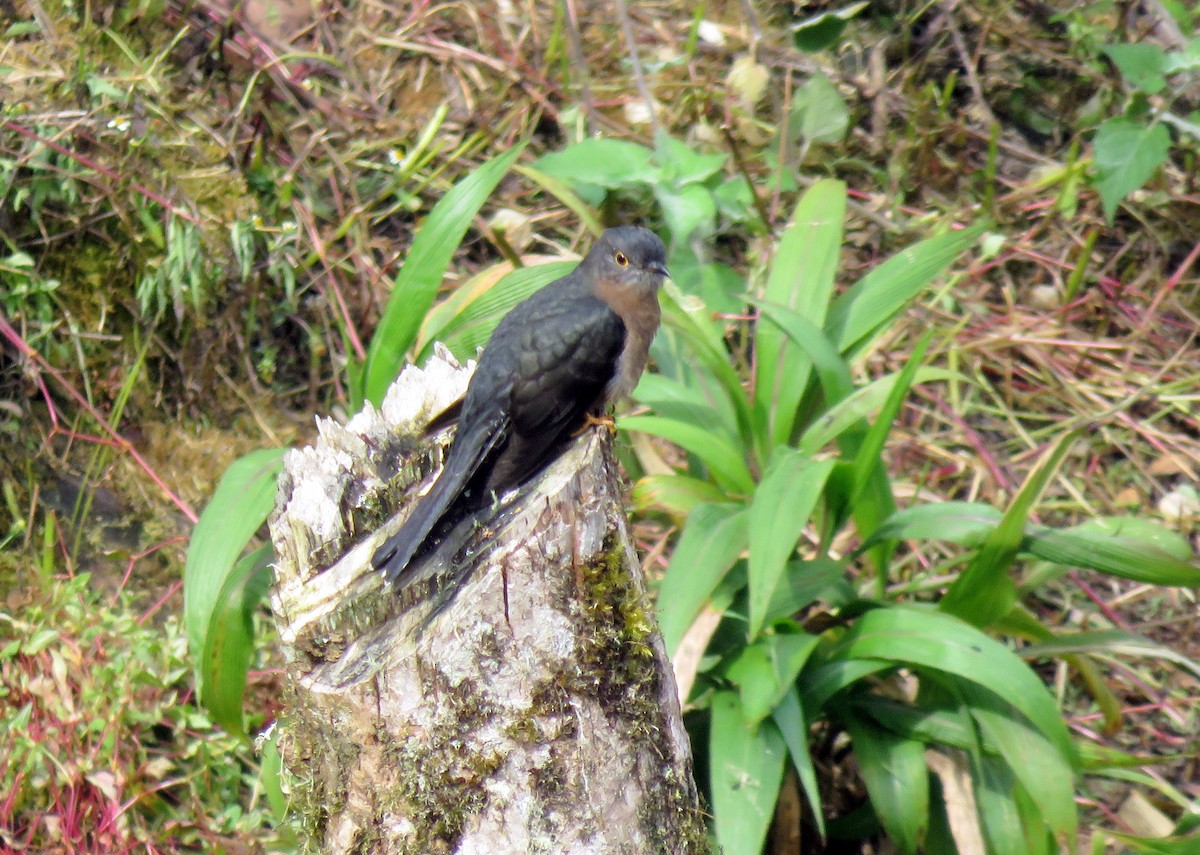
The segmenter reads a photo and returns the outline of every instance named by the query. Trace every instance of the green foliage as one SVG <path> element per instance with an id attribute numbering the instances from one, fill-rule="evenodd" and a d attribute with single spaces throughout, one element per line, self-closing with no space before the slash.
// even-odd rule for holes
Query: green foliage
<path id="1" fill-rule="evenodd" d="M 179 621 L 172 616 L 160 623 L 139 620 L 132 602 L 99 594 L 87 575 L 32 591 L 18 613 L 1 615 L 0 691 L 0 791 L 0 834 L 26 851 L 133 852 L 169 839 L 180 849 L 227 850 L 255 834 L 259 839 L 270 818 L 255 797 L 255 760 L 248 744 L 222 733 L 193 702 L 186 641 Z"/>
<path id="2" fill-rule="evenodd" d="M 1200 572 L 1176 537 L 1143 521 L 1060 530 L 1030 524 L 1031 515 L 1076 438 L 1069 433 L 1047 452 L 1005 511 L 968 503 L 917 505 L 898 511 L 882 456 L 887 435 L 911 386 L 954 375 L 920 367 L 928 337 L 899 371 L 856 387 L 851 362 L 872 349 L 900 311 L 980 237 L 980 227 L 937 234 L 897 254 L 835 297 L 845 189 L 836 181 L 821 181 L 803 195 L 770 260 L 756 322 L 728 340 L 747 342 L 735 362 L 749 367 L 747 381 L 731 364 L 725 333 L 693 298 L 668 294 L 656 354 L 664 376 L 645 377 L 634 396 L 654 413 L 621 419 L 621 426 L 677 442 L 687 453 L 687 467 L 676 476 L 655 475 L 634 492 L 644 507 L 687 520 L 661 586 L 658 609 L 668 651 L 677 656 L 686 633 L 707 650 L 683 664 L 687 678 L 696 675 L 691 703 L 708 711 L 710 785 L 717 838 L 729 851 L 759 852 L 780 783 L 779 744 L 785 746 L 821 830 L 823 812 L 808 744 L 809 728 L 819 724 L 848 733 L 870 798 L 871 816 L 858 834 L 883 830 L 901 851 L 915 853 L 945 834 L 943 790 L 931 784 L 925 751 L 962 752 L 984 835 L 997 852 L 1052 851 L 1076 836 L 1074 783 L 1083 765 L 1050 691 L 1023 659 L 1062 654 L 1087 670 L 1091 639 L 1060 638 L 1022 609 L 1012 571 L 1030 561 L 1043 582 L 1074 566 L 1160 584 L 1196 585 Z M 900 540 L 954 542 L 962 548 L 949 564 L 961 570 L 940 601 L 909 601 L 891 592 L 893 555 Z M 1033 654 L 1021 657 L 987 633 L 1015 633 L 1039 640 Z M 1105 638 L 1105 654 L 1147 655 L 1141 638 Z M 916 691 L 903 703 L 877 687 L 893 684 L 907 673 Z M 802 618 L 814 606 L 837 617 L 825 629 L 809 629 Z M 833 548 L 850 534 L 860 545 L 846 557 Z M 702 611 L 723 613 L 721 624 L 695 620 Z M 854 569 L 861 558 L 875 571 L 860 580 Z"/>
<path id="3" fill-rule="evenodd" d="M 1173 115 L 1168 109 L 1150 108 L 1147 101 L 1150 96 L 1170 96 L 1170 85 L 1182 82 L 1200 66 L 1200 37 L 1192 39 L 1181 51 L 1165 51 L 1155 44 L 1147 43 L 1108 45 L 1103 51 L 1118 69 L 1130 90 L 1125 114 L 1104 121 L 1098 129 L 1094 141 L 1095 179 L 1107 219 L 1111 225 L 1117 207 L 1128 194 L 1144 185 L 1167 160 L 1171 144 L 1168 123 L 1182 136 L 1200 141 L 1200 125 Z"/>

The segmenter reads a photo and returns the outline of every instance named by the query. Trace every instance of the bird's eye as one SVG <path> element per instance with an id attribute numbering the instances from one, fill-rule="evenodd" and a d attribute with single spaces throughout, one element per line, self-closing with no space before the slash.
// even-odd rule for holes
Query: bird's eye
<path id="1" fill-rule="evenodd" d="M 625 254 L 619 251 L 615 252 L 615 260 L 618 265 L 623 267 L 628 266 L 629 260 Z"/>

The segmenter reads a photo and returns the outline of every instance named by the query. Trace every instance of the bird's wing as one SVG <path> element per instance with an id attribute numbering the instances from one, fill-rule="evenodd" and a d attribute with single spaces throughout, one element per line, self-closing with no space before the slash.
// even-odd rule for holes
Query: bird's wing
<path id="1" fill-rule="evenodd" d="M 495 449 L 504 445 L 509 433 L 509 422 L 506 414 L 497 408 L 486 418 L 461 422 L 441 473 L 427 494 L 419 499 L 413 512 L 400 529 L 388 538 L 375 552 L 372 559 L 373 566 L 399 591 L 412 582 L 413 572 L 410 563 L 442 519 L 452 504 L 461 497 L 468 484 Z"/>
<path id="2" fill-rule="evenodd" d="M 488 488 L 497 492 L 519 485 L 546 465 L 583 421 L 585 414 L 603 402 L 604 389 L 615 373 L 625 340 L 625 324 L 603 301 L 591 296 L 572 296 L 544 307 L 534 323 L 523 324 L 513 338 L 516 371 L 513 377 L 508 410 L 513 430 L 488 480 Z"/>

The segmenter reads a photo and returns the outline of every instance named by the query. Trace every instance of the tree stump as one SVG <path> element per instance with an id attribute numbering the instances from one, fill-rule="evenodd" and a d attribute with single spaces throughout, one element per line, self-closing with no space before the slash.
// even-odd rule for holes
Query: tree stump
<path id="1" fill-rule="evenodd" d="M 409 368 L 393 386 L 378 413 L 369 405 L 344 427 L 323 419 L 317 445 L 289 453 L 270 530 L 278 558 L 272 603 L 288 666 L 289 686 L 279 745 L 291 782 L 291 802 L 313 840 L 326 852 L 505 855 L 509 853 L 697 853 L 709 851 L 673 677 L 630 539 L 608 432 L 592 428 L 492 518 L 458 529 L 437 552 L 439 575 L 466 579 L 460 593 L 424 626 L 438 578 L 425 595 L 398 597 L 370 568 L 373 550 L 401 523 L 421 485 L 432 480 L 447 442 L 417 439 L 428 420 L 462 393 L 469 373 L 441 349 L 425 370 Z"/>

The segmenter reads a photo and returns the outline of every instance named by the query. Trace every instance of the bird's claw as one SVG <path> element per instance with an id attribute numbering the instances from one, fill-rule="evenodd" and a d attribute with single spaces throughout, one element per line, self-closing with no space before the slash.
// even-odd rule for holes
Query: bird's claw
<path id="1" fill-rule="evenodd" d="M 591 428 L 595 426 L 602 426 L 606 428 L 611 435 L 615 435 L 617 431 L 614 417 L 610 414 L 606 412 L 598 415 L 589 412 L 585 417 L 584 423 L 576 432 L 572 434 L 572 438 L 577 438 L 585 433 Z"/>

